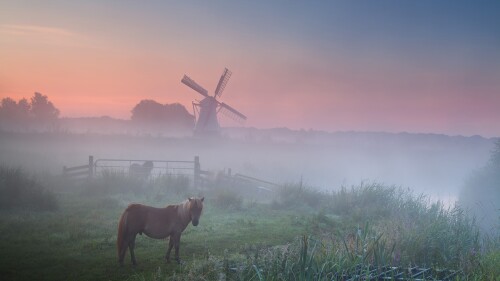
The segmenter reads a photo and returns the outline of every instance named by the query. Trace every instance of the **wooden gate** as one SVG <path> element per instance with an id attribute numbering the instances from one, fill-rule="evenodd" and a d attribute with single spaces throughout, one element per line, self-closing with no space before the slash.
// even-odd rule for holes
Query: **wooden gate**
<path id="1" fill-rule="evenodd" d="M 101 174 L 105 171 L 117 171 L 125 173 L 130 173 L 130 168 L 135 165 L 140 166 L 147 162 L 152 162 L 151 174 L 146 175 L 148 176 L 177 175 L 193 176 L 193 183 L 194 187 L 200 187 L 201 176 L 207 172 L 201 170 L 200 160 L 198 156 L 194 157 L 193 161 L 173 160 L 161 160 L 139 159 L 98 159 L 94 161 L 94 157 L 89 155 L 88 164 L 71 167 L 63 166 L 63 177 L 69 179 L 78 180 L 91 178 L 97 175 Z"/>

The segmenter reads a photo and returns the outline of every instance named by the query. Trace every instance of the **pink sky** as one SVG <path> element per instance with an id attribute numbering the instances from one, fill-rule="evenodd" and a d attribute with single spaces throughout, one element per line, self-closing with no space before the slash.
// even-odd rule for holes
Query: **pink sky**
<path id="1" fill-rule="evenodd" d="M 61 112 L 61 116 L 72 117 L 105 115 L 126 119 L 130 118 L 130 111 L 141 99 L 153 99 L 161 103 L 181 103 L 191 112 L 191 102 L 201 96 L 179 82 L 185 73 L 212 92 L 224 67 L 229 67 L 233 74 L 221 99 L 246 115 L 248 119 L 244 125 L 263 128 L 282 127 L 335 131 L 342 130 L 439 133 L 469 135 L 500 136 L 500 68 L 498 54 L 489 59 L 481 56 L 482 45 L 466 47 L 449 42 L 445 49 L 437 51 L 416 48 L 416 52 L 396 47 L 382 40 L 357 42 L 365 37 L 351 39 L 353 48 L 343 41 L 320 42 L 325 36 L 297 32 L 286 34 L 285 24 L 266 31 L 238 29 L 215 22 L 210 23 L 227 29 L 208 34 L 183 24 L 180 19 L 158 17 L 129 27 L 127 31 L 119 28 L 128 12 L 115 19 L 96 19 L 96 28 L 88 27 L 90 16 L 82 12 L 79 22 L 68 17 L 69 10 L 53 18 L 54 9 L 43 8 L 39 13 L 29 11 L 29 7 L 9 7 L 3 3 L 4 13 L 0 12 L 0 97 L 30 98 L 36 90 L 47 96 Z M 209 17 L 200 6 L 195 12 L 202 17 Z M 234 126 L 239 124 L 220 118 L 223 125 Z M 388 34 L 388 39 L 398 43 L 398 36 Z M 248 14 L 249 26 L 254 17 Z"/>

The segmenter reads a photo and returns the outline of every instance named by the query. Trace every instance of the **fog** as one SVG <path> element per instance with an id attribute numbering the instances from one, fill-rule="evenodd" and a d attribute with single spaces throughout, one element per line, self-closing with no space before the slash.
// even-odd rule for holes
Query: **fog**
<path id="1" fill-rule="evenodd" d="M 63 166 L 76 166 L 88 163 L 88 156 L 92 155 L 95 160 L 109 158 L 120 159 L 167 160 L 193 160 L 195 156 L 199 156 L 202 169 L 214 172 L 231 170 L 233 172 L 280 184 L 302 180 L 306 185 L 323 190 L 334 190 L 344 186 L 357 185 L 363 182 L 373 182 L 410 188 L 416 193 L 424 193 L 432 199 L 439 199 L 451 204 L 456 199 L 460 189 L 471 174 L 487 162 L 495 140 L 477 136 L 469 137 L 428 134 L 406 134 L 344 132 L 330 133 L 315 131 L 293 131 L 286 129 L 261 130 L 250 128 L 225 128 L 220 138 L 198 138 L 160 134 L 119 134 L 59 132 L 53 133 L 23 133 L 1 132 L 0 137 L 0 152 L 2 165 L 22 167 L 31 172 L 40 173 L 61 174 Z"/>

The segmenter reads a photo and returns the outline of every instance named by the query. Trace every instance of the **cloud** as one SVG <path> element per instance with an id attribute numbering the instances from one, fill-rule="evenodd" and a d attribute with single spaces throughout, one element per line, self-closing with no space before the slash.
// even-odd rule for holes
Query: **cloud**
<path id="1" fill-rule="evenodd" d="M 66 29 L 52 27 L 33 25 L 22 25 L 2 24 L 0 27 L 0 33 L 15 35 L 34 35 L 49 36 L 68 37 L 72 37 L 76 35 L 76 34 Z"/>

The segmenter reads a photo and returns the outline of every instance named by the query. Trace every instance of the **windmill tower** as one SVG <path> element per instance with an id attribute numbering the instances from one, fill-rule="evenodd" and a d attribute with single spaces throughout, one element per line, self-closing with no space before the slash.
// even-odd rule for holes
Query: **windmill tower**
<path id="1" fill-rule="evenodd" d="M 233 108 L 226 104 L 217 100 L 221 95 L 232 73 L 226 68 L 221 76 L 213 96 L 209 95 L 207 90 L 185 75 L 181 81 L 183 83 L 203 96 L 204 98 L 200 101 L 193 102 L 193 109 L 196 120 L 194 132 L 195 135 L 218 135 L 219 133 L 220 127 L 217 116 L 219 112 L 229 117 L 238 122 L 243 122 L 247 117 Z"/>

